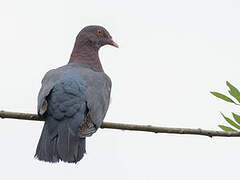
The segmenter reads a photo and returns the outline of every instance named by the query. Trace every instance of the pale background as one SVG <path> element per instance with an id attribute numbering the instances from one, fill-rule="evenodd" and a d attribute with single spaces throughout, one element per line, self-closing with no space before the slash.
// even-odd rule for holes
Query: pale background
<path id="1" fill-rule="evenodd" d="M 111 34 L 116 42 L 120 45 L 119 49 L 108 46 L 104 47 L 100 50 L 100 57 L 106 73 L 112 78 L 113 84 L 111 106 L 104 121 L 156 125 L 161 126 L 218 129 L 217 124 L 226 124 L 220 114 L 220 110 L 229 116 L 231 111 L 238 113 L 239 109 L 212 96 L 208 91 L 215 90 L 225 93 L 228 92 L 224 81 L 228 80 L 233 84 L 240 88 L 240 2 L 228 0 L 212 0 L 192 1 L 182 0 L 154 1 L 150 0 L 140 1 L 110 1 L 105 0 L 97 1 L 63 1 L 1 0 L 0 5 L 0 110 L 36 113 L 37 96 L 43 75 L 50 69 L 65 65 L 68 61 L 76 35 L 86 25 L 96 24 L 104 26 Z M 240 138 L 213 138 L 185 135 L 158 134 L 101 129 L 92 137 L 87 139 L 87 155 L 77 164 L 68 164 L 64 163 L 54 164 L 39 162 L 33 158 L 38 140 L 43 126 L 42 122 L 23 121 L 6 119 L 0 121 L 0 179 L 37 179 L 41 180 L 50 179 L 130 179 L 165 179 L 185 179 L 189 180 L 216 179 L 239 179 L 240 149 Z"/>

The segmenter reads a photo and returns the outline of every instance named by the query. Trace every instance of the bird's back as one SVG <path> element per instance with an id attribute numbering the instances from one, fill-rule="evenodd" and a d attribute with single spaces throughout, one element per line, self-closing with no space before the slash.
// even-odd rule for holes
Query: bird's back
<path id="1" fill-rule="evenodd" d="M 77 162 L 82 158 L 85 152 L 85 137 L 92 135 L 101 125 L 109 104 L 108 95 L 109 85 L 111 85 L 106 75 L 102 72 L 97 72 L 82 66 L 81 64 L 72 63 L 65 66 L 49 71 L 45 76 L 42 82 L 42 87 L 39 93 L 38 100 L 38 113 L 45 119 L 45 123 L 37 149 L 36 154 L 37 159 L 53 162 L 57 162 L 61 160 L 68 162 Z M 81 137 L 79 135 L 79 128 L 82 132 Z M 87 121 L 87 126 L 85 125 Z"/>

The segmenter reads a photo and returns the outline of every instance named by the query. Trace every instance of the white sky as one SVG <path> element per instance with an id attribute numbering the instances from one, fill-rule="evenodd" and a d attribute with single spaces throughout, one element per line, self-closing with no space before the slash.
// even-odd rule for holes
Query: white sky
<path id="1" fill-rule="evenodd" d="M 105 121 L 114 122 L 157 125 L 161 126 L 218 129 L 217 124 L 226 124 L 221 116 L 220 111 L 230 116 L 230 112 L 238 113 L 239 109 L 212 96 L 209 91 L 215 90 L 227 94 L 226 80 L 240 88 L 239 70 L 240 62 L 240 2 L 236 0 L 211 0 L 193 1 L 189 0 L 147 1 L 110 1 L 105 0 L 97 1 L 64 1 L 0 0 L 0 79 L 1 83 L 0 94 L 0 110 L 27 112 L 35 113 L 38 93 L 43 75 L 50 69 L 58 67 L 67 63 L 77 34 L 84 26 L 94 24 L 103 25 L 111 34 L 120 47 L 116 49 L 109 46 L 103 47 L 100 52 L 100 57 L 106 73 L 110 76 L 113 82 L 112 97 L 112 102 Z M 210 138 L 197 136 L 181 135 L 158 134 L 101 129 L 92 137 L 87 139 L 87 154 L 80 163 L 76 165 L 63 163 L 53 164 L 39 162 L 33 158 L 43 125 L 42 122 L 23 121 L 6 119 L 0 121 L 0 179 L 65 179 L 134 179 L 162 179 L 166 180 L 171 179 L 201 180 L 206 179 L 236 179 L 239 175 L 239 156 L 240 138 Z"/>

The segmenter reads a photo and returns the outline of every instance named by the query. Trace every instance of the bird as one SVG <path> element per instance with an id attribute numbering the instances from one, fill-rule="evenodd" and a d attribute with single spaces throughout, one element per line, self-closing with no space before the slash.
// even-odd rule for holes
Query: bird
<path id="1" fill-rule="evenodd" d="M 65 65 L 47 72 L 42 80 L 41 85 L 42 83 L 38 96 L 38 102 L 37 107 L 38 115 L 45 121 L 39 141 L 36 149 L 35 158 L 41 161 L 56 163 L 61 161 L 69 163 L 76 163 L 80 161 L 86 152 L 86 138 L 94 134 L 103 122 L 109 106 L 112 83 L 110 78 L 104 71 L 98 55 L 99 49 L 105 45 L 110 45 L 118 48 L 118 44 L 113 41 L 111 35 L 104 27 L 96 25 L 91 25 L 83 28 L 78 34 L 68 63 Z"/>

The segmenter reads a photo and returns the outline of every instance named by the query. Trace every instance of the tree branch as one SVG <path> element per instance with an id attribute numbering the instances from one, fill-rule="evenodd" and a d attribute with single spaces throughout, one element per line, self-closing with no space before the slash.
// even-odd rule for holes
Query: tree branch
<path id="1" fill-rule="evenodd" d="M 122 130 L 141 131 L 159 133 L 165 133 L 178 134 L 182 134 L 201 135 L 211 137 L 215 136 L 228 137 L 240 137 L 240 132 L 229 132 L 221 131 L 205 130 L 198 128 L 199 129 L 181 128 L 180 128 L 160 127 L 148 125 L 144 125 L 126 124 L 118 123 L 104 122 L 101 127 L 102 128 L 117 129 Z M 37 114 L 33 114 L 25 113 L 14 112 L 0 111 L 0 118 L 9 118 L 26 120 L 43 121 Z"/>

